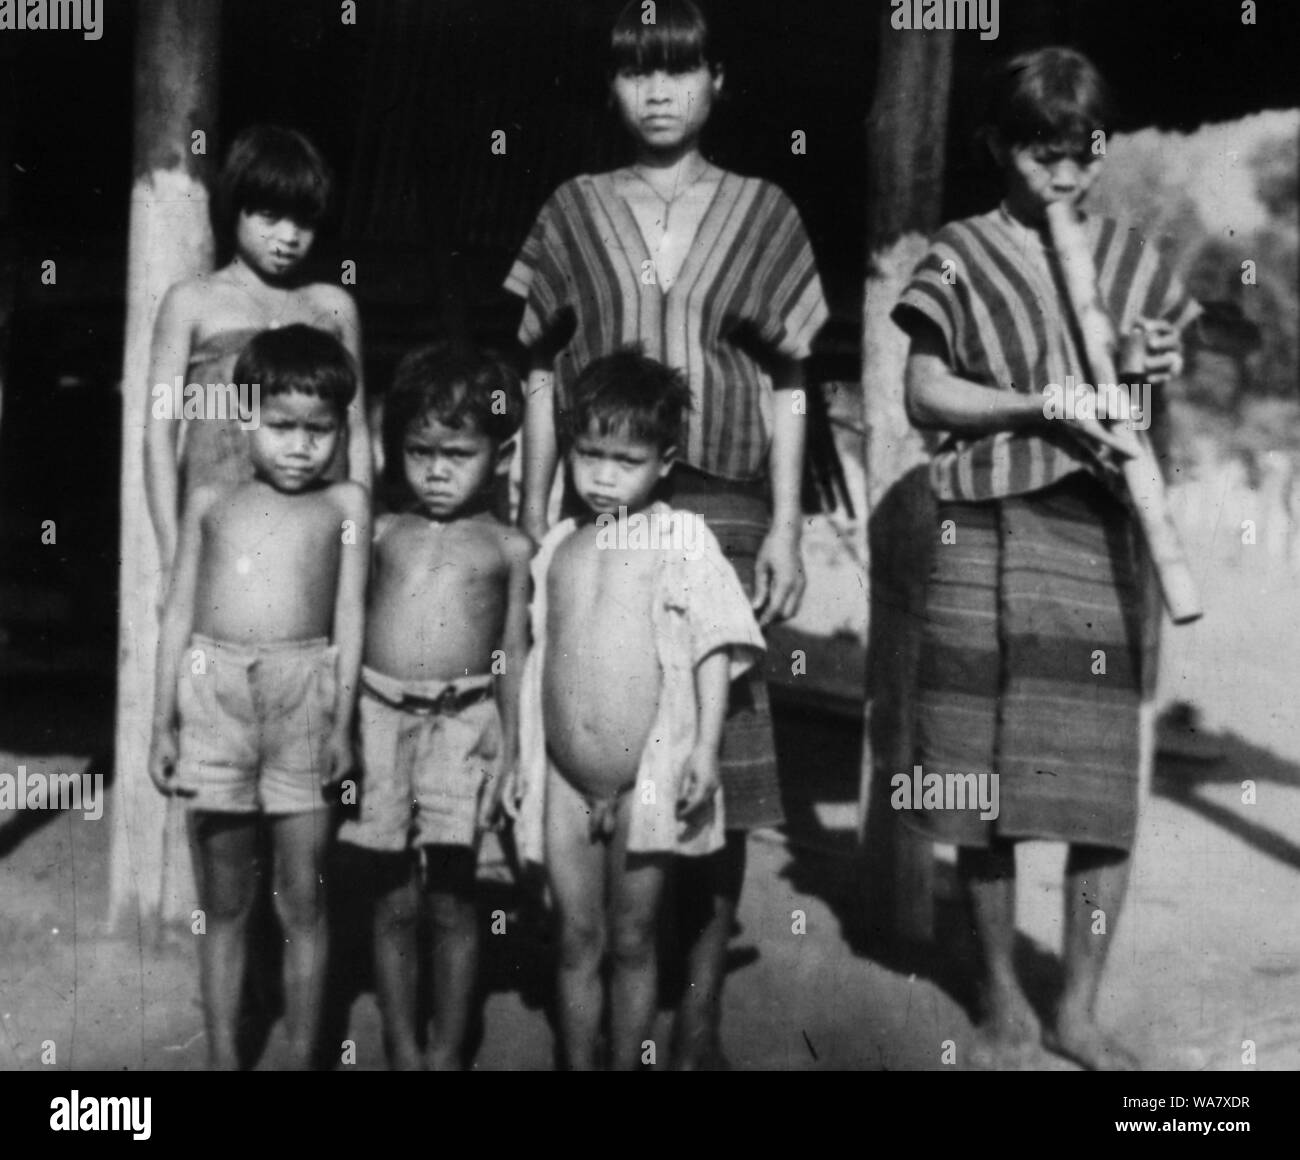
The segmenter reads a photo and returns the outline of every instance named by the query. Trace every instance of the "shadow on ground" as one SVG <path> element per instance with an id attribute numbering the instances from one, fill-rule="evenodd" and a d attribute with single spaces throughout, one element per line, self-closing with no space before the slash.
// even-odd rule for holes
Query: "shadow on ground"
<path id="1" fill-rule="evenodd" d="M 823 899 L 840 922 L 840 935 L 855 953 L 899 974 L 930 980 L 963 1008 L 974 1023 L 981 1018 L 975 984 L 978 958 L 968 909 L 952 863 L 935 862 L 934 939 L 921 943 L 891 943 L 877 934 L 885 924 L 871 914 L 873 892 L 865 881 L 852 834 L 820 823 L 817 806 L 829 803 L 847 807 L 856 798 L 860 737 L 856 723 L 828 716 L 777 714 L 777 740 L 789 823 L 787 827 L 790 861 L 784 874 L 796 890 Z M 1300 870 L 1300 843 L 1270 828 L 1263 810 L 1255 822 L 1249 812 L 1212 799 L 1203 791 L 1216 786 L 1232 787 L 1241 796 L 1245 781 L 1300 789 L 1300 766 L 1231 731 L 1206 739 L 1217 758 L 1196 760 L 1162 755 L 1156 766 L 1151 793 L 1171 800 L 1260 853 Z M 1048 1021 L 1064 983 L 1058 955 L 1020 932 L 1015 951 L 1018 973 L 1040 1020 Z"/>
<path id="2" fill-rule="evenodd" d="M 1172 758 L 1158 762 L 1151 791 L 1172 801 L 1226 831 L 1248 846 L 1293 868 L 1300 869 L 1300 845 L 1263 824 L 1249 820 L 1241 811 L 1211 800 L 1200 792 L 1203 788 L 1231 784 L 1239 793 L 1239 799 L 1248 792 L 1242 783 L 1269 784 L 1300 789 L 1300 764 L 1289 761 L 1233 732 L 1226 732 L 1213 738 L 1223 755 L 1218 761 L 1201 761 Z M 1267 818 L 1267 814 L 1260 810 L 1260 817 Z"/>

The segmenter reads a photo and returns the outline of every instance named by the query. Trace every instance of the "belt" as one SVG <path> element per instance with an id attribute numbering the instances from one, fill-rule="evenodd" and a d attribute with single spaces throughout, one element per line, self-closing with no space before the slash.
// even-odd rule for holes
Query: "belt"
<path id="1" fill-rule="evenodd" d="M 386 705 L 415 715 L 447 715 L 459 712 L 494 695 L 492 684 L 481 684 L 467 688 L 457 686 L 455 682 L 448 683 L 440 692 L 432 696 L 403 691 L 400 696 L 392 695 L 386 690 L 377 689 L 372 683 L 363 678 L 363 692 Z"/>

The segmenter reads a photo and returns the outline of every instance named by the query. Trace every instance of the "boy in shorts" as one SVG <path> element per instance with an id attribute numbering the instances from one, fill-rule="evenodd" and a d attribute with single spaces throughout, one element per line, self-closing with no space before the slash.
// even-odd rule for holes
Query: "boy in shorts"
<path id="1" fill-rule="evenodd" d="M 603 1003 L 600 969 L 606 948 L 611 954 L 608 1066 L 624 1071 L 652 1061 L 644 1049 L 656 1003 L 656 917 L 672 855 L 704 856 L 722 848 L 725 837 L 718 762 L 730 683 L 756 663 L 765 644 L 737 576 L 702 519 L 655 500 L 656 487 L 670 472 L 690 396 L 681 375 L 632 349 L 595 360 L 579 375 L 565 423 L 572 488 L 587 511 L 581 518 L 562 521 L 545 536 L 534 564 L 533 643 L 522 692 L 519 843 L 526 860 L 544 862 L 560 925 L 559 1018 L 567 1066 L 578 1071 L 595 1067 Z"/>
<path id="2" fill-rule="evenodd" d="M 183 511 L 175 567 L 161 627 L 149 774 L 161 792 L 188 798 L 192 845 L 206 930 L 199 942 L 202 991 L 211 1067 L 230 1070 L 241 1065 L 235 1037 L 247 954 L 248 919 L 256 893 L 259 819 L 267 816 L 273 841 L 275 907 L 283 929 L 287 1037 L 290 1067 L 309 1068 L 314 1060 L 325 978 L 326 944 L 324 869 L 332 816 L 325 789 L 350 770 L 354 691 L 360 660 L 369 521 L 368 495 L 360 484 L 324 480 L 356 388 L 356 367 L 338 339 L 304 324 L 261 332 L 248 343 L 235 365 L 234 378 L 256 392 L 257 413 L 247 437 L 254 478 L 240 482 L 204 484 L 193 489 Z"/>
<path id="3" fill-rule="evenodd" d="M 377 520 L 373 550 L 374 578 L 368 600 L 360 707 L 363 771 L 359 819 L 344 822 L 339 839 L 366 851 L 367 876 L 375 896 L 375 975 L 389 1065 L 400 1070 L 461 1068 L 476 979 L 479 933 L 474 894 L 479 838 L 498 813 L 504 772 L 514 767 L 516 706 L 527 642 L 530 541 L 492 513 L 494 475 L 506 462 L 523 413 L 519 379 L 506 367 L 469 349 L 440 343 L 404 357 L 384 407 L 384 481 L 393 510 Z M 421 1057 L 417 1023 L 417 928 L 422 908 L 432 925 L 433 1032 Z M 423 862 L 423 891 L 417 882 L 416 862 Z"/>

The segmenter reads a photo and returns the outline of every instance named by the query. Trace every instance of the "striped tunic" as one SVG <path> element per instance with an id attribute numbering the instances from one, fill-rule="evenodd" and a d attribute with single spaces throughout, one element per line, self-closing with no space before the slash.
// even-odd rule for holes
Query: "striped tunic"
<path id="1" fill-rule="evenodd" d="M 1090 381 L 1069 321 L 1069 307 L 1050 260 L 1049 243 L 1000 209 L 947 225 L 939 231 L 892 314 L 905 331 L 923 317 L 942 333 L 953 373 L 985 386 L 1037 395 L 1049 384 L 1064 385 L 1067 375 Z M 976 437 L 948 436 L 931 461 L 931 484 L 939 500 L 975 501 L 1036 492 L 1082 469 L 1105 475 L 1101 462 L 1066 432 L 1005 431 Z M 1200 310 L 1152 244 L 1110 218 L 1088 217 L 1086 227 L 1093 249 L 1101 302 L 1121 334 L 1139 317 L 1167 319 L 1181 330 Z"/>
<path id="2" fill-rule="evenodd" d="M 632 212 L 617 191 L 614 174 L 583 175 L 564 183 L 544 204 L 504 287 L 526 301 L 518 339 L 528 348 L 555 341 L 572 325 L 572 334 L 554 362 L 558 406 L 563 409 L 575 378 L 590 361 L 631 343 L 687 376 L 695 407 L 687 420 L 682 461 L 712 476 L 749 481 L 766 474 L 772 410 L 772 379 L 761 363 L 773 353 L 802 361 L 828 313 L 809 242 L 797 210 L 778 187 L 758 179 L 724 172 L 676 281 L 664 292 L 649 273 L 651 259 Z"/>

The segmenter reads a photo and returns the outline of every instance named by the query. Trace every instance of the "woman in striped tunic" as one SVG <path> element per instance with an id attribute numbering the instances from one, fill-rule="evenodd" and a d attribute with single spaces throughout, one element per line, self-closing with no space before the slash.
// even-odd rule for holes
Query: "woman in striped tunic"
<path id="1" fill-rule="evenodd" d="M 986 1014 L 977 1056 L 1011 1067 L 1040 1035 L 1035 1020 L 1012 965 L 1016 839 L 1038 838 L 1068 842 L 1065 988 L 1046 1045 L 1092 1068 L 1133 1067 L 1134 1056 L 1096 1023 L 1094 1010 L 1101 970 L 1124 897 L 1137 817 L 1140 702 L 1144 685 L 1151 686 L 1157 616 L 1148 561 L 1129 511 L 1116 494 L 1105 426 L 1073 406 L 1088 378 L 1046 227 L 1047 204 L 1082 200 L 1101 167 L 1092 145 L 1106 124 L 1103 82 L 1087 59 L 1067 49 L 1046 49 L 1012 60 L 998 78 L 987 138 L 1004 177 L 1005 200 L 996 210 L 943 227 L 902 295 L 894 317 L 911 336 L 905 395 L 913 423 L 949 434 L 931 462 L 931 484 L 939 502 L 919 675 L 917 759 L 924 775 L 974 774 L 998 783 L 996 818 L 935 800 L 905 817 L 936 841 L 956 843 L 982 953 Z M 1198 311 L 1151 245 L 1109 219 L 1087 218 L 1101 301 L 1121 332 L 1142 320 L 1149 347 L 1143 382 L 1164 382 L 1181 367 L 1179 332 Z M 1055 420 L 1042 392 L 1052 384 L 1067 416 Z"/>
<path id="2" fill-rule="evenodd" d="M 796 210 L 777 186 L 714 167 L 700 151 L 699 138 L 723 83 L 722 69 L 710 58 L 705 18 L 690 0 L 659 3 L 654 24 L 643 24 L 641 3 L 628 3 L 612 31 L 612 97 L 637 150 L 634 164 L 612 172 L 579 176 L 561 185 L 542 208 L 505 285 L 526 302 L 519 337 L 533 355 L 524 437 L 523 526 L 536 541 L 543 537 L 557 461 L 556 418 L 579 371 L 594 359 L 631 343 L 687 376 L 693 404 L 670 483 L 673 506 L 703 515 L 739 574 L 763 626 L 794 615 L 803 593 L 800 492 L 805 436 L 801 365 L 827 312 L 809 243 Z M 723 799 L 729 832 L 726 850 L 679 867 L 677 882 L 689 948 L 687 986 L 675 1033 L 675 1067 L 723 1066 L 717 1028 L 725 957 L 744 875 L 746 830 L 783 822 L 766 688 L 758 674 L 734 686 L 722 750 Z"/>

